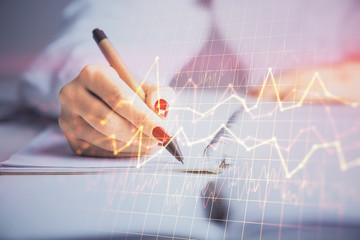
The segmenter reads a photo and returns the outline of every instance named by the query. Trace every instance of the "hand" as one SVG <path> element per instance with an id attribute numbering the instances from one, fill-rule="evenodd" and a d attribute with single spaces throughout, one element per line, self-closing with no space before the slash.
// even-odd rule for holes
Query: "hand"
<path id="1" fill-rule="evenodd" d="M 144 92 L 146 93 L 146 102 L 144 103 L 139 96 L 136 95 L 130 87 L 120 79 L 116 72 L 112 67 L 104 65 L 87 65 L 76 78 L 62 88 L 59 95 L 61 103 L 61 113 L 59 119 L 59 124 L 71 147 L 74 152 L 79 155 L 83 155 L 103 157 L 125 157 L 138 156 L 140 146 L 140 154 L 145 155 L 155 150 L 159 140 L 153 137 L 152 132 L 154 128 L 158 126 L 165 129 L 165 124 L 163 120 L 166 116 L 169 108 L 169 99 L 174 99 L 174 93 L 171 88 L 167 87 L 163 88 L 148 84 L 143 85 Z M 141 138 L 140 130 L 143 133 Z"/>
<path id="2" fill-rule="evenodd" d="M 297 102 L 302 101 L 306 103 L 317 103 L 321 102 L 351 104 L 358 105 L 360 102 L 360 95 L 358 91 L 360 88 L 360 61 L 349 61 L 331 66 L 325 66 L 314 68 L 310 68 L 302 70 L 290 72 L 274 77 L 280 100 L 290 102 Z M 277 95 L 272 80 L 269 78 L 262 94 L 261 93 L 261 88 L 251 93 L 254 95 L 273 100 L 277 100 Z M 318 75 L 315 75 L 317 71 Z"/>

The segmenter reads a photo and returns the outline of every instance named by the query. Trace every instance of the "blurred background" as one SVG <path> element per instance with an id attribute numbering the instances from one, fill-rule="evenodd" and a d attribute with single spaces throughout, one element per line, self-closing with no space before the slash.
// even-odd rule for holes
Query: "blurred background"
<path id="1" fill-rule="evenodd" d="M 64 8 L 71 0 L 56 0 L 52 1 L 40 0 L 23 1 L 19 0 L 0 0 L 0 27 L 1 31 L 0 44 L 0 79 L 1 83 L 0 102 L 5 102 L 15 103 L 17 95 L 16 91 L 17 85 L 20 79 L 21 75 L 34 60 L 39 53 L 53 40 L 61 29 L 64 23 L 61 19 L 61 15 Z M 1 107 L 6 109 L 6 104 L 2 104 Z"/>

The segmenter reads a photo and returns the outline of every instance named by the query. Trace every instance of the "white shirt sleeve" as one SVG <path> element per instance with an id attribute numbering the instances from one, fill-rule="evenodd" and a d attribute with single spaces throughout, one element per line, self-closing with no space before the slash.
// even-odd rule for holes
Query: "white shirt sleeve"
<path id="1" fill-rule="evenodd" d="M 22 101 L 27 105 L 45 114 L 55 117 L 59 116 L 60 106 L 57 93 L 65 84 L 74 79 L 85 65 L 95 63 L 102 63 L 107 64 L 105 60 L 92 37 L 92 29 L 97 28 L 103 29 L 134 76 L 142 80 L 150 69 L 153 66 L 147 81 L 164 85 L 168 84 L 173 76 L 198 52 L 208 36 L 211 28 L 211 19 L 207 9 L 191 0 L 175 1 L 160 0 L 152 1 L 123 1 L 109 0 L 95 1 L 83 0 L 72 2 L 64 11 L 64 20 L 68 22 L 68 26 L 53 43 L 48 46 L 24 75 L 21 90 Z M 156 73 L 157 67 L 153 65 L 155 57 L 159 57 L 159 80 Z"/>

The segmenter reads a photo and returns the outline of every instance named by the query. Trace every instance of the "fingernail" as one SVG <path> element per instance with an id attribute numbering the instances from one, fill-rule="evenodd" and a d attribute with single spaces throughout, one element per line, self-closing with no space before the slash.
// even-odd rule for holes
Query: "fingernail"
<path id="1" fill-rule="evenodd" d="M 157 126 L 157 127 L 154 128 L 152 132 L 153 136 L 161 142 L 163 143 L 167 143 L 170 139 L 169 135 L 165 132 L 163 128 Z"/>
<path id="2" fill-rule="evenodd" d="M 169 109 L 169 105 L 167 101 L 163 99 L 160 99 L 156 101 L 154 107 L 157 114 L 162 115 L 165 117 L 167 117 Z"/>

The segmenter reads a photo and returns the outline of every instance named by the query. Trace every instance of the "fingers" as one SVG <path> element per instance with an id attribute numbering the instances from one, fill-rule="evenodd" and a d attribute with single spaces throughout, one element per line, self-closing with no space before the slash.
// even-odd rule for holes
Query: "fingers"
<path id="1" fill-rule="evenodd" d="M 276 101 L 283 101 L 286 99 L 288 99 L 290 94 L 292 94 L 296 81 L 294 78 L 292 82 L 288 80 L 290 79 L 283 76 L 278 76 L 274 78 L 275 79 L 270 78 L 260 87 L 251 91 L 250 94 L 255 97 L 259 98 L 263 98 Z"/>
<path id="2" fill-rule="evenodd" d="M 75 116 L 71 113 L 67 113 L 63 111 L 59 122 L 60 126 L 71 144 L 74 151 L 76 153 L 79 155 L 83 155 L 85 150 L 89 148 L 94 149 L 94 145 L 100 150 L 112 153 L 112 155 L 106 155 L 109 156 L 119 156 L 120 153 L 125 153 L 129 155 L 136 156 L 140 153 L 141 155 L 150 152 L 152 148 L 148 144 L 148 143 L 141 138 L 139 139 L 134 139 L 128 142 L 125 142 L 117 140 L 112 136 L 108 137 L 99 132 L 95 129 L 79 116 Z M 72 121 L 66 121 L 66 119 L 71 117 Z"/>
<path id="3" fill-rule="evenodd" d="M 274 86 L 265 86 L 263 97 L 270 98 L 275 100 L 299 103 L 306 103 L 310 102 L 315 103 L 322 101 L 323 102 L 330 102 L 334 101 L 327 96 L 327 90 L 321 78 L 320 80 L 318 72 L 312 68 L 310 69 L 305 69 L 297 71 L 291 71 L 283 74 L 277 77 L 279 79 L 275 85 L 278 92 L 274 91 Z M 322 75 L 325 76 L 328 84 L 333 84 L 333 78 L 332 73 L 328 74 L 328 70 L 322 69 Z"/>
<path id="4" fill-rule="evenodd" d="M 63 108 L 71 109 L 72 114 L 77 114 L 90 125 L 99 132 L 106 136 L 111 137 L 122 142 L 139 141 L 140 135 L 142 136 L 142 141 L 149 145 L 156 145 L 157 141 L 156 141 L 137 129 L 135 126 L 112 110 L 109 106 L 89 92 L 85 89 L 77 86 L 76 95 L 76 101 L 70 100 L 64 100 Z M 71 98 L 71 96 L 63 96 L 63 98 Z M 77 125 L 81 126 L 81 122 Z"/>
<path id="5" fill-rule="evenodd" d="M 275 76 L 274 79 L 269 79 L 263 87 L 251 92 L 252 96 L 278 101 L 283 101 L 299 103 L 317 103 L 321 102 L 332 103 L 357 104 L 355 103 L 359 98 L 357 91 L 359 84 L 358 78 L 360 71 L 360 63 L 351 61 L 342 63 L 329 66 L 325 66 L 311 67 L 299 70 L 282 73 L 281 76 Z"/>
<path id="6" fill-rule="evenodd" d="M 134 93 L 131 88 L 126 85 L 119 77 L 113 68 L 103 65 L 92 65 L 83 69 L 79 76 L 79 80 L 85 87 L 87 89 L 93 93 L 109 106 L 113 110 L 119 115 L 126 119 L 137 128 L 141 128 L 145 134 L 155 140 L 152 134 L 153 129 L 158 126 L 165 128 L 164 124 L 159 116 L 152 111 L 150 111 L 148 106 L 141 100 L 141 98 Z"/>
<path id="7" fill-rule="evenodd" d="M 251 92 L 252 95 L 259 98 L 267 99 L 280 102 L 284 101 L 289 102 L 303 102 L 312 101 L 316 99 L 324 99 L 324 96 L 321 96 L 320 90 L 320 86 L 318 81 L 314 81 L 315 72 L 312 70 L 304 70 L 300 71 L 295 71 L 284 73 L 280 75 L 275 76 L 274 79 L 268 79 L 266 83 L 262 87 Z"/>
<path id="8" fill-rule="evenodd" d="M 159 87 L 154 85 L 148 84 L 144 84 L 143 88 L 146 94 L 146 103 L 150 109 L 151 109 L 157 114 L 163 118 L 166 118 L 168 114 L 169 110 L 170 104 L 172 104 L 175 98 L 175 92 L 169 87 Z"/>

